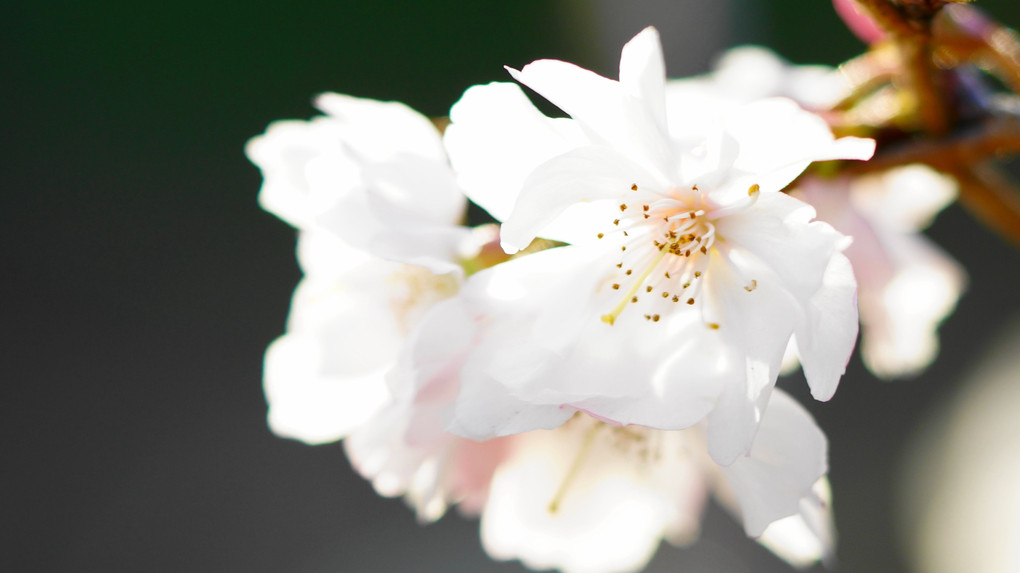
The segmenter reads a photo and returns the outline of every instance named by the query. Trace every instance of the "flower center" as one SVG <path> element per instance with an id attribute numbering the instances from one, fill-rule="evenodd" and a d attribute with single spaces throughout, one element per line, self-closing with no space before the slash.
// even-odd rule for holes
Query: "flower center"
<path id="1" fill-rule="evenodd" d="M 689 189 L 673 189 L 668 194 L 640 193 L 636 184 L 630 187 L 638 201 L 622 202 L 619 207 L 621 215 L 612 222 L 622 236 L 620 262 L 616 264 L 611 288 L 622 293 L 616 305 L 600 318 L 611 326 L 628 306 L 643 301 L 644 318 L 651 322 L 659 322 L 660 318 L 679 304 L 695 306 L 717 237 L 714 220 L 744 210 L 755 204 L 760 188 L 755 184 L 748 189 L 748 198 L 726 206 L 717 206 L 694 185 Z"/>

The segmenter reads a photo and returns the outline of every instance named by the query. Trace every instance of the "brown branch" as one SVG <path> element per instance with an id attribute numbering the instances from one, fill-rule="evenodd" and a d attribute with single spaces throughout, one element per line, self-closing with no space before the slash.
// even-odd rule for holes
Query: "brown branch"
<path id="1" fill-rule="evenodd" d="M 955 136 L 936 139 L 913 141 L 898 146 L 881 149 L 872 160 L 862 163 L 847 164 L 846 173 L 857 174 L 879 171 L 911 163 L 924 163 L 938 170 L 947 172 L 956 171 L 981 162 L 987 159 L 1009 153 L 1020 153 L 1020 117 L 1003 114 L 994 117 L 975 130 L 967 131 Z"/>
<path id="2" fill-rule="evenodd" d="M 857 3 L 878 25 L 891 34 L 899 36 L 907 36 L 912 34 L 916 31 L 904 14 L 900 11 L 898 7 L 888 0 L 857 0 Z"/>
<path id="3" fill-rule="evenodd" d="M 997 169 L 988 163 L 982 163 L 955 170 L 950 173 L 957 178 L 960 185 L 960 193 L 959 202 L 965 207 L 980 221 L 1016 247 L 1020 248 L 1020 190 Z"/>
<path id="4" fill-rule="evenodd" d="M 940 12 L 933 22 L 932 30 L 935 44 L 948 60 L 950 65 L 957 65 L 961 62 L 973 62 L 987 68 L 1007 85 L 1015 93 L 1020 93 L 1020 36 L 1014 31 L 992 20 L 977 9 L 969 6 L 950 6 Z"/>

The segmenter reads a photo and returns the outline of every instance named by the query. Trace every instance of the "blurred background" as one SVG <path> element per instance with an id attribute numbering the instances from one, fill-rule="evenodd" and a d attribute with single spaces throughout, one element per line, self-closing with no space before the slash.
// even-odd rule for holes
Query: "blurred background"
<path id="1" fill-rule="evenodd" d="M 294 231 L 255 205 L 262 176 L 243 156 L 243 144 L 275 119 L 310 117 L 312 96 L 325 90 L 405 102 L 428 115 L 441 116 L 470 84 L 509 79 L 501 68 L 553 56 L 615 77 L 621 44 L 646 25 L 660 27 L 672 77 L 706 71 L 721 49 L 743 43 L 766 44 L 794 62 L 836 64 L 863 50 L 824 0 L 638 0 L 350 2 L 100 2 L 19 2 L 6 6 L 0 19 L 3 212 L 3 366 L 2 571 L 338 572 L 343 571 L 522 571 L 516 563 L 490 563 L 479 547 L 476 521 L 453 515 L 421 528 L 401 501 L 380 498 L 350 468 L 339 445 L 312 447 L 274 437 L 266 428 L 261 376 L 263 350 L 284 328 L 291 293 L 300 275 L 294 259 Z M 855 358 L 833 402 L 815 403 L 796 378 L 787 386 L 808 406 L 830 438 L 831 474 L 840 539 L 839 571 L 911 572 L 918 509 L 941 503 L 930 472 L 906 469 L 906 461 L 939 452 L 939 441 L 915 439 L 923 427 L 937 433 L 983 358 L 1019 314 L 1015 286 L 1020 280 L 1020 255 L 953 206 L 931 228 L 929 234 L 969 269 L 971 286 L 942 330 L 943 353 L 926 373 L 914 380 L 886 383 L 872 378 Z M 702 541 L 688 549 L 662 547 L 648 571 L 781 572 L 790 568 L 743 535 L 740 526 L 714 506 L 706 517 Z M 1020 26 L 1020 6 L 1011 0 L 981 0 L 979 4 L 1003 21 Z M 922 494 L 912 511 L 900 511 L 906 492 Z M 975 475 L 1004 470 L 975 465 Z M 963 522 L 975 531 L 987 524 Z"/>

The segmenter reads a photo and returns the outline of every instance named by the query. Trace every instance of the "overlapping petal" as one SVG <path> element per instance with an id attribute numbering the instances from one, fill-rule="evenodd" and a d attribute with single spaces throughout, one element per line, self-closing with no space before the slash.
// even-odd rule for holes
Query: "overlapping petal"
<path id="1" fill-rule="evenodd" d="M 450 110 L 451 123 L 444 132 L 443 141 L 461 186 L 470 199 L 501 221 L 509 217 L 524 181 L 537 166 L 587 141 L 578 127 L 572 120 L 549 118 L 539 112 L 516 83 L 495 83 L 470 87 Z"/>
<path id="2" fill-rule="evenodd" d="M 529 256 L 471 278 L 481 292 L 514 291 L 513 312 L 491 314 L 490 324 L 466 359 L 452 430 L 479 438 L 554 426 L 576 409 L 608 421 L 667 429 L 688 428 L 708 416 L 708 448 L 719 463 L 730 464 L 750 448 L 794 332 L 802 339 L 812 387 L 818 397 L 828 398 L 844 368 L 856 334 L 854 287 L 837 260 L 847 240 L 828 225 L 814 221 L 810 206 L 777 192 L 814 160 L 868 158 L 875 148 L 872 140 L 834 138 L 824 121 L 785 99 L 768 100 L 732 110 L 713 126 L 687 131 L 668 122 L 657 34 L 647 29 L 624 48 L 619 83 L 562 62 L 541 60 L 512 75 L 569 113 L 590 140 L 543 162 L 523 181 L 514 209 L 502 227 L 502 244 L 512 253 L 554 229 L 572 245 Z M 459 125 L 458 147 L 470 147 L 465 135 L 479 132 L 468 117 Z M 472 297 L 468 286 L 466 304 L 484 307 L 485 297 Z M 817 341 L 824 328 L 838 331 L 832 341 Z M 579 213 L 590 219 L 578 224 Z"/>
<path id="3" fill-rule="evenodd" d="M 955 183 L 925 167 L 915 165 L 894 170 L 884 174 L 853 179 L 808 180 L 794 193 L 815 206 L 820 216 L 844 232 L 853 235 L 854 241 L 846 251 L 858 284 L 862 331 L 862 355 L 869 368 L 878 376 L 893 377 L 917 373 L 933 360 L 938 348 L 936 333 L 938 325 L 952 310 L 966 282 L 964 273 L 958 264 L 919 232 L 955 194 Z"/>

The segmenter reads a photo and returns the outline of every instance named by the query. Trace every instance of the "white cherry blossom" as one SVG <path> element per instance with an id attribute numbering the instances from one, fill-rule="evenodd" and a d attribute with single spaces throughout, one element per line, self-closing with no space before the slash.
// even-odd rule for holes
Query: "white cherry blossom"
<path id="1" fill-rule="evenodd" d="M 792 563 L 803 564 L 825 558 L 833 549 L 827 503 L 816 495 L 812 487 L 826 472 L 826 439 L 804 410 L 781 391 L 774 394 L 750 453 L 729 466 L 721 467 L 708 456 L 703 425 L 675 432 L 608 424 L 579 412 L 555 430 L 539 430 L 478 442 L 443 431 L 449 407 L 457 397 L 459 362 L 487 321 L 476 321 L 458 296 L 436 306 L 411 334 L 404 353 L 388 379 L 394 395 L 390 404 L 345 440 L 344 445 L 355 467 L 372 480 L 381 495 L 404 495 L 421 519 L 436 520 L 451 505 L 459 502 L 462 513 L 481 514 L 482 542 L 487 552 L 496 559 L 518 559 L 531 568 L 581 572 L 635 571 L 646 564 L 662 540 L 681 545 L 696 540 L 702 511 L 708 495 L 714 491 L 743 523 L 746 531 Z"/>
<path id="2" fill-rule="evenodd" d="M 830 179 L 806 178 L 792 195 L 816 207 L 818 219 L 832 224 L 837 230 L 855 239 L 845 252 L 856 274 L 862 331 L 861 354 L 866 365 L 876 375 L 889 378 L 914 374 L 932 362 L 938 349 L 936 326 L 953 310 L 966 280 L 962 268 L 920 232 L 956 195 L 954 180 L 918 164 L 878 174 Z M 809 109 L 824 109 L 838 101 L 849 92 L 849 84 L 837 70 L 824 66 L 793 66 L 764 48 L 747 46 L 726 51 L 711 74 L 667 82 L 667 108 L 672 126 L 706 124 L 750 102 L 773 96 L 787 96 Z"/>
<path id="3" fill-rule="evenodd" d="M 669 122 L 663 63 L 657 32 L 649 27 L 624 47 L 618 83 L 559 60 L 540 60 L 510 74 L 571 115 L 571 120 L 549 120 L 531 106 L 518 88 L 499 83 L 472 88 L 453 109 L 445 143 L 468 195 L 503 220 L 501 240 L 508 253 L 526 247 L 536 236 L 557 239 L 570 244 L 506 263 L 475 276 L 462 295 L 484 314 L 491 314 L 492 299 L 518 309 L 473 348 L 465 365 L 452 430 L 476 439 L 557 426 L 578 409 L 612 422 L 682 430 L 708 417 L 707 439 L 713 458 L 727 466 L 750 448 L 789 340 L 795 336 L 814 397 L 831 398 L 856 339 L 857 325 L 854 279 L 842 251 L 848 240 L 825 223 L 814 222 L 811 207 L 779 192 L 813 160 L 868 158 L 874 149 L 871 140 L 834 139 L 824 122 L 787 99 L 764 100 L 736 109 L 711 124 L 687 131 Z M 485 181 L 495 153 L 506 162 L 497 180 Z M 494 188 L 517 197 L 507 214 L 507 199 L 497 199 Z"/>
<path id="4" fill-rule="evenodd" d="M 245 152 L 263 172 L 264 182 L 259 199 L 263 207 L 299 229 L 298 257 L 305 275 L 295 292 L 286 333 L 267 349 L 264 382 L 269 409 L 269 425 L 277 434 L 315 444 L 340 439 L 365 422 L 390 399 L 384 377 L 396 361 L 404 337 L 430 305 L 455 293 L 463 275 L 459 261 L 490 239 L 459 226 L 467 201 L 455 184 L 437 131 L 428 119 L 403 105 L 324 93 L 315 102 L 327 115 L 304 121 L 282 121 L 271 124 L 264 135 L 251 139 Z"/>

